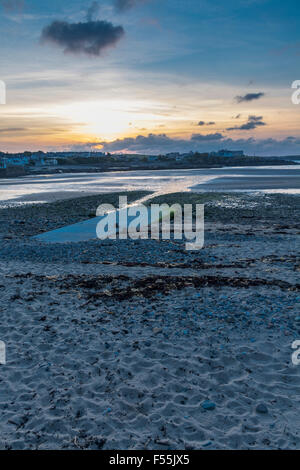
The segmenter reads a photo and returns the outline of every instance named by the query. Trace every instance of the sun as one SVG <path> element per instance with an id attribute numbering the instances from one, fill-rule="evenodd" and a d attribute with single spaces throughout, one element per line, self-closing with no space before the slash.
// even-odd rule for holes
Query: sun
<path id="1" fill-rule="evenodd" d="M 103 101 L 99 102 L 84 102 L 74 103 L 70 105 L 66 105 L 57 110 L 60 115 L 72 122 L 79 124 L 80 128 L 82 125 L 82 131 L 87 134 L 92 135 L 102 140 L 113 139 L 127 131 L 130 123 L 133 118 L 132 114 L 121 108 L 115 103 Z"/>
<path id="2" fill-rule="evenodd" d="M 118 100 L 106 99 L 108 100 L 81 102 L 76 102 L 55 107 L 54 112 L 62 118 L 79 127 L 83 134 L 102 140 L 108 141 L 120 138 L 136 136 L 141 130 L 146 128 L 150 132 L 155 131 L 157 124 L 161 122 L 162 118 L 157 112 L 158 104 L 147 101 Z"/>

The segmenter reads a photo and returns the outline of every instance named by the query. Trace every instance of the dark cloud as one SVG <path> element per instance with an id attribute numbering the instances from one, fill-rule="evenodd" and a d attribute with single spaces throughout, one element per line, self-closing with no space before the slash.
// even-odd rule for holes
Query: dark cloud
<path id="1" fill-rule="evenodd" d="M 210 141 L 214 141 L 221 140 L 223 137 L 223 135 L 219 133 L 215 133 L 213 134 L 209 134 L 205 135 L 201 134 L 193 134 L 191 138 L 191 140 L 205 142 Z"/>
<path id="2" fill-rule="evenodd" d="M 244 124 L 239 127 L 236 128 L 239 130 L 252 130 L 256 128 L 257 127 L 261 126 L 265 126 L 267 124 L 259 120 L 259 122 L 248 122 Z"/>
<path id="3" fill-rule="evenodd" d="M 73 53 L 75 54 L 82 53 L 93 56 L 100 56 L 103 50 L 116 44 L 123 36 L 125 32 L 122 26 L 114 26 L 111 22 L 105 21 L 91 21 L 76 23 L 70 23 L 63 21 L 55 21 L 43 29 L 41 36 L 41 41 L 52 43 L 63 48 L 65 53 Z"/>
<path id="4" fill-rule="evenodd" d="M 101 142 L 94 145 L 96 146 L 102 145 L 104 151 L 112 152 L 133 151 L 131 152 L 152 154 L 172 152 L 184 152 L 192 150 L 195 151 L 205 148 L 209 145 L 215 147 L 224 137 L 222 134 L 216 133 L 214 134 L 195 134 L 189 139 L 173 139 L 165 134 L 148 134 L 148 136 L 144 136 L 140 135 L 134 138 L 130 138 L 118 139 L 112 142 Z"/>
<path id="5" fill-rule="evenodd" d="M 266 124 L 263 120 L 262 122 L 263 116 L 259 116 L 251 115 L 248 117 L 248 121 L 240 126 L 236 126 L 228 128 L 227 127 L 227 131 L 238 130 L 252 130 L 256 128 L 256 127 L 265 126 Z"/>
<path id="6" fill-rule="evenodd" d="M 4 133 L 4 134 L 12 132 L 22 132 L 28 130 L 25 128 L 0 128 L 0 133 Z"/>
<path id="7" fill-rule="evenodd" d="M 86 18 L 87 22 L 92 22 L 95 17 L 99 11 L 100 6 L 99 3 L 100 2 L 94 1 L 88 9 L 87 11 Z"/>
<path id="8" fill-rule="evenodd" d="M 114 141 L 109 143 L 101 142 L 101 144 L 105 150 L 110 151 L 118 151 L 126 149 L 138 152 L 140 151 L 143 152 L 146 148 L 148 152 L 151 149 L 156 151 L 161 148 L 167 149 L 172 151 L 174 147 L 174 140 L 170 138 L 165 134 L 148 134 L 148 136 L 144 136 L 140 135 L 134 138 L 130 138 L 118 139 Z"/>
<path id="9" fill-rule="evenodd" d="M 146 2 L 148 0 L 114 0 L 115 6 L 115 7 L 118 11 L 123 12 L 129 10 L 134 7 Z"/>
<path id="10" fill-rule="evenodd" d="M 262 98 L 264 95 L 265 97 L 265 93 L 261 92 L 257 93 L 249 93 L 243 96 L 236 96 L 235 99 L 238 103 L 247 102 L 248 102 Z"/>
<path id="11" fill-rule="evenodd" d="M 263 117 L 264 116 L 260 116 L 250 115 L 248 117 L 248 121 L 257 122 L 262 121 Z"/>
<path id="12" fill-rule="evenodd" d="M 91 142 L 88 144 L 70 147 L 68 150 L 86 150 L 99 149 L 103 151 L 120 153 L 124 152 L 128 152 L 153 155 L 164 154 L 170 152 L 179 152 L 183 153 L 191 151 L 207 152 L 219 150 L 223 148 L 231 150 L 244 150 L 247 155 L 292 155 L 300 154 L 300 137 L 290 136 L 282 140 L 278 140 L 271 138 L 258 140 L 253 138 L 241 139 L 232 139 L 218 133 L 214 140 L 208 135 L 203 135 L 202 139 L 180 139 L 168 137 L 166 134 L 150 134 L 147 136 L 140 135 L 135 138 L 128 138 L 120 139 L 110 142 Z"/>
<path id="13" fill-rule="evenodd" d="M 198 124 L 198 126 L 202 126 L 206 125 L 208 126 L 212 125 L 215 125 L 215 122 L 210 121 L 210 122 L 199 121 Z"/>

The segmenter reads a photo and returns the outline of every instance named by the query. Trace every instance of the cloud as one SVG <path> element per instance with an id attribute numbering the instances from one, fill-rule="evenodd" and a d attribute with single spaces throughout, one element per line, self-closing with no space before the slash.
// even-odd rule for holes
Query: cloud
<path id="1" fill-rule="evenodd" d="M 5 11 L 9 12 L 16 11 L 20 11 L 23 9 L 24 5 L 24 0 L 0 0 L 0 5 L 2 5 L 5 10 Z"/>
<path id="2" fill-rule="evenodd" d="M 115 46 L 118 41 L 123 37 L 125 33 L 122 26 L 114 26 L 111 22 L 105 21 L 91 21 L 76 23 L 70 23 L 63 21 L 55 21 L 43 29 L 41 36 L 41 42 L 43 43 L 47 42 L 52 43 L 63 48 L 65 53 L 71 53 L 76 54 L 83 53 L 92 56 L 100 56 L 103 50 L 109 47 Z"/>
<path id="3" fill-rule="evenodd" d="M 154 155 L 163 154 L 170 152 L 179 152 L 183 153 L 193 151 L 205 152 L 216 151 L 221 149 L 238 150 L 244 150 L 247 155 L 285 155 L 300 154 L 300 137 L 290 136 L 281 140 L 277 140 L 272 138 L 264 139 L 256 139 L 252 138 L 242 139 L 233 139 L 221 134 L 209 134 L 205 135 L 201 134 L 202 138 L 195 138 L 195 135 L 190 138 L 183 139 L 170 137 L 165 134 L 150 134 L 146 136 L 129 137 L 108 142 L 91 142 L 88 144 L 79 144 L 80 146 L 73 146 L 68 148 L 68 150 L 84 150 L 101 149 L 102 151 L 120 153 L 124 152 Z"/>
<path id="4" fill-rule="evenodd" d="M 87 11 L 86 18 L 87 22 L 92 22 L 94 18 L 97 14 L 99 11 L 100 7 L 99 2 L 95 1 L 90 5 L 90 6 Z"/>
<path id="5" fill-rule="evenodd" d="M 22 132 L 28 130 L 25 128 L 0 128 L 0 132 L 2 135 L 2 133 L 4 134 L 12 132 Z"/>
<path id="6" fill-rule="evenodd" d="M 205 142 L 210 141 L 214 141 L 221 140 L 223 137 L 223 135 L 219 133 L 215 133 L 213 134 L 209 134 L 205 135 L 201 134 L 193 134 L 191 138 L 191 140 Z"/>
<path id="7" fill-rule="evenodd" d="M 114 0 L 116 10 L 122 12 L 129 10 L 134 7 L 146 2 L 148 0 Z"/>
<path id="8" fill-rule="evenodd" d="M 192 150 L 195 151 L 213 144 L 214 148 L 224 137 L 221 133 L 209 134 L 193 134 L 190 139 L 181 139 L 171 138 L 165 134 L 152 134 L 152 133 L 147 136 L 139 135 L 135 138 L 129 137 L 122 139 L 118 139 L 111 142 L 99 142 L 94 144 L 94 146 L 101 146 L 104 151 L 111 152 L 128 152 L 152 154 L 172 152 L 174 151 L 179 152 L 184 152 Z"/>
<path id="9" fill-rule="evenodd" d="M 261 92 L 257 92 L 259 93 L 249 93 L 243 96 L 236 96 L 235 99 L 238 103 L 247 102 L 248 102 L 262 98 L 264 95 L 265 97 L 265 93 Z"/>
<path id="10" fill-rule="evenodd" d="M 210 122 L 199 121 L 198 124 L 198 126 L 202 126 L 206 125 L 208 126 L 215 125 L 215 122 L 210 121 Z"/>
<path id="11" fill-rule="evenodd" d="M 257 122 L 262 120 L 263 118 L 263 116 L 261 116 L 249 115 L 248 117 L 248 121 Z"/>
<path id="12" fill-rule="evenodd" d="M 248 121 L 240 126 L 236 126 L 228 128 L 227 127 L 227 131 L 240 130 L 252 130 L 256 128 L 256 127 L 265 126 L 266 124 L 263 120 L 262 122 L 263 116 L 259 116 L 251 115 L 248 117 Z"/>

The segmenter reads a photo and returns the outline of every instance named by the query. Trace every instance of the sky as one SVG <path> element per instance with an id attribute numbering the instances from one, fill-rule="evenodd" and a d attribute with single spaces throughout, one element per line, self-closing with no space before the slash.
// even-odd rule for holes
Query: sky
<path id="1" fill-rule="evenodd" d="M 0 104 L 0 151 L 11 152 L 25 151 L 98 150 L 109 152 L 145 153 L 150 154 L 197 151 L 204 152 L 222 149 L 243 150 L 250 155 L 285 155 L 300 154 L 300 105 L 292 103 L 292 83 L 300 78 L 300 5 L 293 0 L 227 0 L 102 0 L 96 1 L 70 0 L 0 0 L 0 80 L 6 85 L 6 105 Z"/>

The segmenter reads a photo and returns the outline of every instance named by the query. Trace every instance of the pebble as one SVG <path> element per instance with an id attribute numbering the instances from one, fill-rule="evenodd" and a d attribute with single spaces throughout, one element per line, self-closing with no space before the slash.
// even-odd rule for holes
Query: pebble
<path id="1" fill-rule="evenodd" d="M 163 331 L 162 330 L 161 328 L 153 328 L 153 333 L 155 334 L 157 334 Z"/>
<path id="2" fill-rule="evenodd" d="M 268 413 L 268 409 L 266 405 L 262 403 L 258 404 L 256 408 L 256 412 L 262 414 L 266 414 Z"/>
<path id="3" fill-rule="evenodd" d="M 204 410 L 212 411 L 213 410 L 216 408 L 216 404 L 213 402 L 209 400 L 205 400 L 207 401 L 204 401 L 201 405 Z"/>

